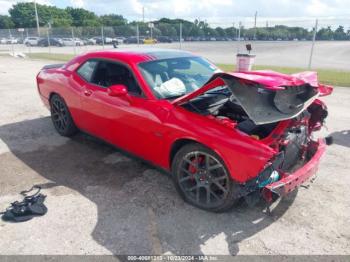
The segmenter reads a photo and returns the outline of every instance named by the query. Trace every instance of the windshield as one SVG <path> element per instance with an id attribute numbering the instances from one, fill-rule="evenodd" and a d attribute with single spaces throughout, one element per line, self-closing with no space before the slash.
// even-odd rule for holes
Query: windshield
<path id="1" fill-rule="evenodd" d="M 177 58 L 165 59 L 148 62 L 140 63 L 139 66 L 140 71 L 155 95 L 161 99 L 173 99 L 194 91 L 203 86 L 210 78 L 213 74 L 220 71 L 219 69 L 201 57 L 183 57 L 181 58 Z"/>

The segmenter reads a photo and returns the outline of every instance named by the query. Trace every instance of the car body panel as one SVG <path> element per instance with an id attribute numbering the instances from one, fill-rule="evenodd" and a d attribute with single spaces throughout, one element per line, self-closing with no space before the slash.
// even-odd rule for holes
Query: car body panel
<path id="1" fill-rule="evenodd" d="M 318 82 L 316 72 L 304 72 L 292 75 L 287 75 L 272 71 L 249 71 L 247 72 L 217 73 L 202 87 L 171 102 L 174 104 L 181 105 L 210 90 L 220 86 L 227 86 L 248 115 L 251 120 L 256 124 L 266 124 L 289 119 L 295 117 L 301 113 L 321 95 L 326 95 L 332 93 L 332 87 L 321 85 Z"/>
<path id="2" fill-rule="evenodd" d="M 266 186 L 264 189 L 272 192 L 280 196 L 285 196 L 296 188 L 310 179 L 315 175 L 318 169 L 320 160 L 324 154 L 326 149 L 326 144 L 324 139 L 319 139 L 315 145 L 318 148 L 313 156 L 307 163 L 303 165 L 303 167 L 298 169 L 294 172 L 286 174 L 282 174 L 282 179 L 279 180 Z"/>
<path id="3" fill-rule="evenodd" d="M 257 140 L 238 130 L 230 127 L 215 119 L 188 111 L 181 106 L 183 102 L 224 82 L 221 77 L 214 77 L 208 84 L 194 92 L 173 102 L 156 98 L 137 67 L 138 63 L 169 57 L 195 56 L 187 52 L 172 50 L 152 50 L 142 50 L 108 51 L 99 51 L 87 53 L 76 57 L 63 66 L 43 69 L 37 76 L 38 87 L 40 95 L 45 104 L 49 105 L 50 96 L 54 93 L 60 94 L 68 106 L 74 121 L 78 128 L 98 137 L 110 143 L 142 158 L 166 170 L 171 171 L 171 156 L 174 145 L 180 141 L 189 141 L 201 143 L 216 152 L 223 160 L 233 180 L 242 183 L 254 178 L 261 172 L 278 151 L 271 145 L 283 129 L 289 124 L 289 120 L 281 121 L 273 133 L 265 139 Z M 132 71 L 143 93 L 142 97 L 128 95 L 124 97 L 114 97 L 108 96 L 107 91 L 84 81 L 76 72 L 80 65 L 90 59 L 104 59 L 124 64 Z M 277 76 L 276 84 L 271 80 L 268 88 L 278 89 L 281 82 L 295 80 Z M 258 74 L 254 77 L 256 81 L 265 81 L 267 77 Z M 249 81 L 253 78 L 252 74 L 243 74 Z M 303 79 L 294 81 L 306 81 L 306 74 Z M 232 72 L 234 77 L 242 76 Z M 84 94 L 89 91 L 89 95 Z"/>

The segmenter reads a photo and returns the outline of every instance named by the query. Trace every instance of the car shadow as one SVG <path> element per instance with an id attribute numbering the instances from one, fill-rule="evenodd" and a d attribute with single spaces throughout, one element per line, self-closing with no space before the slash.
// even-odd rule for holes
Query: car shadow
<path id="1" fill-rule="evenodd" d="M 347 147 L 350 147 L 350 130 L 344 130 L 340 131 L 337 131 L 330 134 L 330 135 L 333 139 L 333 143 L 339 145 Z"/>
<path id="2" fill-rule="evenodd" d="M 62 186 L 74 190 L 94 203 L 97 209 L 97 219 L 96 224 L 91 234 L 94 240 L 114 254 L 158 254 L 162 253 L 185 254 L 219 254 L 228 253 L 233 255 L 239 252 L 239 243 L 269 226 L 281 217 L 288 209 L 295 199 L 296 193 L 292 194 L 278 203 L 270 216 L 265 213 L 265 205 L 261 202 L 251 208 L 243 201 L 230 212 L 217 214 L 204 211 L 184 203 L 175 190 L 170 177 L 141 160 L 133 158 L 98 140 L 84 134 L 79 134 L 71 139 L 62 138 L 54 131 L 49 117 L 44 117 L 0 126 L 0 138 L 9 149 L 10 153 L 39 175 L 50 181 L 41 185 L 46 190 L 51 192 L 51 196 L 62 194 Z M 37 180 L 21 175 L 18 191 L 31 187 Z M 8 168 L 3 172 L 13 172 L 11 168 L 12 162 L 7 161 Z M 16 174 L 5 174 L 4 178 L 11 176 L 15 179 Z M 76 208 L 72 207 L 72 216 Z"/>

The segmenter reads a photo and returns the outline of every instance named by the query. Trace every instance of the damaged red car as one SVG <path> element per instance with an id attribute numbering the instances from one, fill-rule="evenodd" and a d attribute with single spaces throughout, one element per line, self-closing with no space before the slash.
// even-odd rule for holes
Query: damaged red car
<path id="1" fill-rule="evenodd" d="M 315 174 L 326 146 L 325 138 L 315 139 L 313 133 L 321 128 L 327 116 L 327 106 L 318 98 L 332 93 L 332 88 L 318 82 L 316 73 L 310 72 L 288 75 L 270 71 L 258 71 L 225 73 L 203 58 L 184 51 L 153 49 L 130 49 L 126 50 L 89 52 L 76 57 L 65 64 L 44 66 L 37 76 L 38 91 L 42 100 L 50 110 L 53 124 L 60 135 L 71 136 L 80 130 L 103 140 L 170 172 L 177 190 L 186 201 L 202 209 L 218 212 L 228 210 L 239 199 L 256 193 L 271 202 L 275 197 L 288 194 Z"/>

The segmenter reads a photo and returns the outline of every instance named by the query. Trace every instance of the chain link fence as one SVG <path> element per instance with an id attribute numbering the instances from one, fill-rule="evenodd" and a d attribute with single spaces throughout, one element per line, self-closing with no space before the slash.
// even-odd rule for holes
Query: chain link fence
<path id="1" fill-rule="evenodd" d="M 246 44 L 251 43 L 253 48 L 252 53 L 256 55 L 256 64 L 271 66 L 282 66 L 306 68 L 330 68 L 350 70 L 350 21 L 340 21 L 345 25 L 341 28 L 335 26 L 334 22 L 326 20 L 312 21 L 305 22 L 299 20 L 294 23 L 270 22 L 256 24 L 251 22 L 236 22 L 231 25 L 213 24 L 197 21 L 193 23 L 184 22 L 174 23 L 159 22 L 155 23 L 134 23 L 112 27 L 76 27 L 54 28 L 48 27 L 34 28 L 0 29 L 0 53 L 9 53 L 13 55 L 17 53 L 32 54 L 38 53 L 67 54 L 75 55 L 84 52 L 93 50 L 117 48 L 135 48 L 148 47 L 181 49 L 190 51 L 206 57 L 215 63 L 224 64 L 235 64 L 235 57 L 237 53 L 246 53 Z M 315 29 L 317 25 L 317 35 Z"/>

